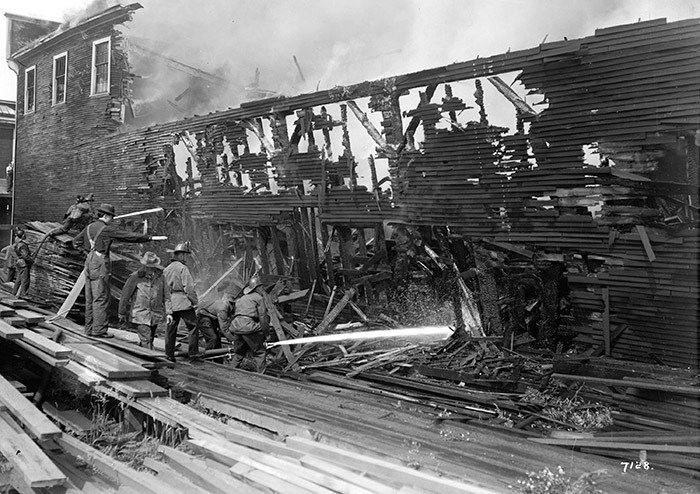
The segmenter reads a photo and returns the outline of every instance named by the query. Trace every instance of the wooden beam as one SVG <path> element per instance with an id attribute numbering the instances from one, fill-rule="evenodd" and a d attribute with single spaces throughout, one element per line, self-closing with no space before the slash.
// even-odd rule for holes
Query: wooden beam
<path id="1" fill-rule="evenodd" d="M 7 408 L 27 429 L 35 437 L 40 440 L 44 440 L 58 437 L 62 434 L 59 428 L 52 422 L 11 384 L 5 378 L 0 375 L 0 403 L 4 404 Z"/>
<path id="2" fill-rule="evenodd" d="M 34 441 L 30 438 L 14 423 L 12 418 L 5 412 L 0 412 L 0 451 L 30 488 L 34 489 L 62 485 L 66 480 L 65 476 L 44 453 Z"/>
<path id="3" fill-rule="evenodd" d="M 604 307 L 603 318 L 603 334 L 605 353 L 606 357 L 611 355 L 611 342 L 610 319 L 610 307 L 609 288 L 605 287 L 602 290 L 602 295 Z"/>
<path id="4" fill-rule="evenodd" d="M 423 471 L 417 470 L 385 460 L 348 451 L 307 439 L 295 437 L 289 437 L 286 442 L 291 448 L 314 455 L 345 467 L 370 473 L 387 481 L 409 485 L 427 490 L 431 492 L 439 492 L 443 494 L 494 494 L 494 491 L 477 485 L 442 477 Z"/>
<path id="5" fill-rule="evenodd" d="M 259 490 L 237 479 L 209 467 L 205 462 L 200 459 L 195 458 L 182 452 L 166 446 L 159 446 L 159 451 L 164 454 L 167 459 L 168 463 L 172 464 L 181 474 L 187 476 L 191 482 L 213 494 L 229 494 L 233 492 L 244 494 L 257 494 Z"/>
<path id="6" fill-rule="evenodd" d="M 269 293 L 263 292 L 263 296 L 265 305 L 270 318 L 270 322 L 279 341 L 287 340 L 280 322 L 280 315 L 275 304 L 271 301 Z M 289 348 L 283 349 L 283 352 L 288 363 L 292 363 L 294 359 L 294 355 Z"/>
<path id="7" fill-rule="evenodd" d="M 700 387 L 688 386 L 680 386 L 661 383 L 663 382 L 652 382 L 639 380 L 625 379 L 611 379 L 594 377 L 577 375 L 572 375 L 555 373 L 551 376 L 558 379 L 590 382 L 635 388 L 664 391 L 668 392 L 694 396 L 700 396 Z"/>
<path id="8" fill-rule="evenodd" d="M 65 435 L 55 440 L 61 448 L 68 453 L 76 457 L 79 457 L 91 466 L 109 477 L 115 480 L 120 484 L 135 489 L 138 493 L 155 494 L 159 494 L 170 491 L 169 486 L 150 474 L 134 470 L 126 465 L 69 435 Z"/>
<path id="9" fill-rule="evenodd" d="M 648 258 L 649 262 L 653 262 L 656 258 L 656 256 L 651 245 L 646 229 L 643 225 L 636 225 L 636 229 L 642 242 L 643 246 Z"/>
<path id="10" fill-rule="evenodd" d="M 0 320 L 0 337 L 7 340 L 16 340 L 21 339 L 24 335 L 24 331 L 16 328 L 12 326 L 3 320 Z"/>
<path id="11" fill-rule="evenodd" d="M 365 112 L 360 109 L 356 102 L 348 99 L 347 105 L 363 126 L 367 131 L 369 135 L 380 148 L 385 151 L 389 149 L 387 143 L 379 131 L 372 123 Z"/>
<path id="12" fill-rule="evenodd" d="M 315 329 L 315 335 L 320 335 L 324 333 L 338 316 L 345 307 L 349 302 L 351 298 L 355 295 L 356 289 L 353 287 L 348 290 L 343 297 L 321 322 Z"/>
<path id="13" fill-rule="evenodd" d="M 571 447 L 594 447 L 608 449 L 658 451 L 688 454 L 700 454 L 700 447 L 695 446 L 673 445 L 635 442 L 620 442 L 600 441 L 592 439 L 564 439 L 542 438 L 527 438 L 531 441 L 543 444 L 564 446 Z"/>
<path id="14" fill-rule="evenodd" d="M 517 110 L 523 115 L 528 117 L 537 116 L 537 112 L 530 106 L 498 76 L 487 77 L 488 79 L 494 86 L 508 101 L 512 103 Z"/>

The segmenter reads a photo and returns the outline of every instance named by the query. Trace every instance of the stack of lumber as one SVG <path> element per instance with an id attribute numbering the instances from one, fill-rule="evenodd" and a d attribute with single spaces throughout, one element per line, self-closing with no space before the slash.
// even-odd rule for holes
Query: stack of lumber
<path id="1" fill-rule="evenodd" d="M 0 374 L 0 439 L 0 453 L 9 463 L 13 470 L 10 479 L 11 486 L 21 492 L 27 492 L 32 489 L 57 486 L 61 485 L 67 480 L 65 476 L 46 455 L 35 441 L 41 442 L 61 437 L 61 431 L 8 381 Z"/>
<path id="2" fill-rule="evenodd" d="M 405 380 L 391 377 L 386 379 L 364 372 L 353 379 L 322 372 L 296 376 L 298 380 L 290 382 L 269 376 L 248 373 L 214 364 L 204 363 L 166 371 L 167 377 L 181 389 L 189 391 L 199 406 L 226 417 L 228 426 L 246 425 L 293 445 L 299 437 L 342 449 L 382 458 L 427 472 L 436 471 L 462 479 L 467 478 L 501 493 L 523 476 L 525 471 L 561 463 L 561 453 L 555 448 L 530 442 L 531 432 L 496 426 L 483 427 L 484 420 L 499 413 L 512 403 L 512 394 L 473 392 L 453 387 L 443 387 L 443 403 L 436 402 L 432 387 L 415 382 L 401 388 Z M 572 475 L 576 476 L 610 466 L 608 460 L 575 451 L 571 453 Z M 609 492 L 634 492 L 621 476 L 612 476 L 599 486 Z M 231 441 L 244 441 L 227 431 L 224 435 Z M 190 429 L 190 436 L 198 440 L 201 433 Z M 659 482 L 649 477 L 640 482 Z M 177 416 L 177 410 L 172 410 L 170 416 Z M 675 478 L 682 484 L 682 477 Z"/>
<path id="3" fill-rule="evenodd" d="M 83 254 L 73 248 L 72 243 L 73 236 L 69 234 L 64 234 L 53 237 L 47 237 L 47 233 L 60 225 L 58 223 L 33 221 L 26 224 L 25 229 L 30 249 L 35 256 L 35 263 L 32 268 L 29 297 L 55 309 L 59 308 L 70 292 L 83 269 L 85 259 Z M 115 246 L 111 256 L 113 261 L 111 278 L 113 294 L 117 296 L 126 279 L 138 261 L 128 246 Z M 73 307 L 72 314 L 81 317 L 84 311 L 84 300 L 82 292 Z M 75 235 L 79 232 L 69 232 Z"/>
<path id="4" fill-rule="evenodd" d="M 700 436 L 696 433 L 700 428 L 700 374 L 691 370 L 639 364 L 600 358 L 561 358 L 555 359 L 553 377 L 565 383 L 581 396 L 613 407 L 613 424 L 604 430 L 591 434 L 576 434 L 536 440 L 540 442 L 578 448 L 606 456 L 627 459 L 643 451 L 647 461 L 657 468 L 674 469 L 700 478 Z"/>

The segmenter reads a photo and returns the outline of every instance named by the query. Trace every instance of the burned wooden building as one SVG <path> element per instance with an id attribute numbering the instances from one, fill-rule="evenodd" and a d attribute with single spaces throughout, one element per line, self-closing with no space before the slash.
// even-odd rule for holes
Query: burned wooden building
<path id="1" fill-rule="evenodd" d="M 24 37 L 9 57 L 18 74 L 15 222 L 58 221 L 77 193 L 93 192 L 100 201 L 115 203 L 124 212 L 162 205 L 166 212 L 156 226 L 166 234 L 193 241 L 206 259 L 219 263 L 248 234 L 247 248 L 255 249 L 267 276 L 291 276 L 303 288 L 314 287 L 320 293 L 355 288 L 358 309 L 384 305 L 402 279 L 441 276 L 450 284 L 465 285 L 476 294 L 483 331 L 510 341 L 529 336 L 545 347 L 578 343 L 597 345 L 610 356 L 682 366 L 698 366 L 698 154 L 700 147 L 700 20 L 668 21 L 661 19 L 602 29 L 585 38 L 544 43 L 539 46 L 392 77 L 293 96 L 250 101 L 232 109 L 144 126 L 150 119 L 142 103 L 149 98 L 134 69 L 136 57 L 144 57 L 121 28 L 141 6 L 116 6 L 76 23 Z M 492 124 L 484 93 L 494 88 L 511 113 L 513 128 Z M 192 82 L 212 76 L 171 60 L 167 63 Z"/>

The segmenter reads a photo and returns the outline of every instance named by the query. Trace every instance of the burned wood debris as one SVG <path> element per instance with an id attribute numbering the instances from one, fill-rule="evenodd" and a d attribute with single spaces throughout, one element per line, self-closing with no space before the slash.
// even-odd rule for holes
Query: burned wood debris
<path id="1" fill-rule="evenodd" d="M 46 163 L 61 160 L 81 166 L 52 170 L 52 183 L 78 183 L 128 211 L 163 205 L 167 214 L 158 227 L 173 238 L 198 239 L 201 266 L 215 277 L 216 263 L 225 270 L 235 238 L 248 235 L 265 276 L 293 278 L 296 290 L 315 288 L 314 298 L 357 289 L 352 301 L 365 314 L 398 295 L 406 282 L 443 283 L 456 308 L 454 324 L 467 326 L 476 313 L 486 336 L 503 335 L 505 343 L 530 334 L 541 347 L 569 349 L 573 344 L 604 345 L 605 355 L 679 366 L 697 365 L 697 237 L 698 87 L 694 60 L 699 28 L 697 19 L 670 23 L 656 20 L 598 30 L 592 37 L 559 42 L 390 78 L 296 96 L 253 101 L 233 109 L 140 129 L 123 128 L 106 140 L 86 132 L 78 149 L 19 141 L 17 162 Z M 29 199 L 48 187 L 40 176 L 17 175 L 17 221 L 53 219 L 73 191 L 59 190 L 41 203 Z M 490 123 L 485 77 L 513 107 L 514 130 Z M 136 5 L 105 12 L 106 27 L 126 21 Z M 27 64 L 42 50 L 40 43 L 17 52 L 16 59 Z M 20 115 L 17 135 L 32 130 L 32 122 Z M 527 93 L 516 97 L 503 86 L 512 77 L 511 92 L 520 83 Z M 465 293 L 464 286 L 476 295 L 472 303 L 451 292 Z M 75 174 L 97 167 L 89 183 Z M 73 40 L 70 29 L 51 41 Z M 543 98 L 535 104 L 522 103 L 526 95 Z M 120 170 L 112 181 L 100 169 Z M 117 46 L 121 58 L 130 56 L 126 45 Z M 107 29 L 93 18 L 94 29 Z"/>
<path id="2" fill-rule="evenodd" d="M 225 365 L 231 347 L 210 351 L 203 362 L 168 368 L 160 352 L 134 347 L 134 333 L 112 329 L 119 337 L 108 343 L 86 339 L 72 320 L 44 321 L 42 309 L 21 300 L 3 300 L 0 335 L 13 354 L 36 362 L 45 372 L 56 368 L 121 406 L 123 422 L 145 433 L 171 435 L 160 450 L 168 466 L 146 457 L 142 466 L 160 474 L 157 481 L 143 474 L 124 484 L 162 493 L 164 480 L 183 491 L 239 489 L 245 491 L 318 492 L 330 478 L 342 492 L 348 482 L 369 492 L 406 491 L 414 484 L 428 492 L 488 492 L 515 481 L 528 465 L 558 460 L 548 445 L 564 446 L 591 472 L 605 459 L 630 460 L 632 455 L 680 478 L 698 477 L 698 300 L 698 169 L 700 146 L 699 19 L 668 23 L 662 19 L 597 30 L 593 35 L 388 78 L 299 95 L 251 101 L 233 109 L 143 127 L 134 109 L 141 96 L 129 60 L 145 49 L 130 50 L 120 29 L 141 6 L 116 6 L 46 39 L 50 46 L 85 49 L 86 38 L 113 38 L 113 76 L 123 84 L 105 100 L 76 95 L 83 107 L 45 115 L 40 125 L 31 113 L 17 115 L 18 136 L 15 215 L 38 250 L 29 298 L 56 311 L 82 269 L 83 256 L 72 248 L 69 235 L 45 239 L 74 193 L 66 184 L 89 191 L 126 211 L 164 208 L 147 222 L 149 230 L 192 245 L 199 289 L 226 277 L 230 294 L 237 294 L 254 273 L 262 277 L 270 326 L 268 375 L 246 375 Z M 128 480 L 130 472 L 66 434 L 54 440 L 63 452 L 88 456 L 99 469 Z M 25 66 L 40 63 L 47 47 L 40 40 L 15 51 L 10 61 Z M 423 447 L 432 472 L 379 462 L 373 453 L 416 467 L 407 436 Z M 138 254 L 125 248 L 115 256 L 116 296 Z M 3 401 L 1 425 L 26 442 L 16 423 L 21 418 Z M 79 429 L 80 418 L 71 421 L 56 402 L 44 410 L 61 424 Z M 507 118 L 498 118 L 491 96 L 510 104 Z M 467 445 L 466 435 L 486 429 L 490 437 Z M 197 459 L 171 448 L 184 438 Z M 610 480 L 616 492 L 630 492 L 631 486 L 619 478 Z M 391 331 L 394 340 L 369 339 L 371 331 Z M 409 328 L 425 339 L 397 338 Z M 65 482 L 51 470 L 41 482 Z M 140 219 L 125 226 L 141 231 L 147 221 Z M 50 453 L 65 473 L 74 469 Z M 171 476 L 171 465 L 187 475 Z M 44 170 L 45 163 L 69 164 Z"/>

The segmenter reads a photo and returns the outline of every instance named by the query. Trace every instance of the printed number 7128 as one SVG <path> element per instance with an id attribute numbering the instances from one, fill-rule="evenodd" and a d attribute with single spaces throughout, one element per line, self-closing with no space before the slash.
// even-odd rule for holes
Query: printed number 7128
<path id="1" fill-rule="evenodd" d="M 653 470 L 648 461 L 632 461 L 628 462 L 620 462 L 623 467 L 623 473 L 625 473 L 629 470 Z"/>

